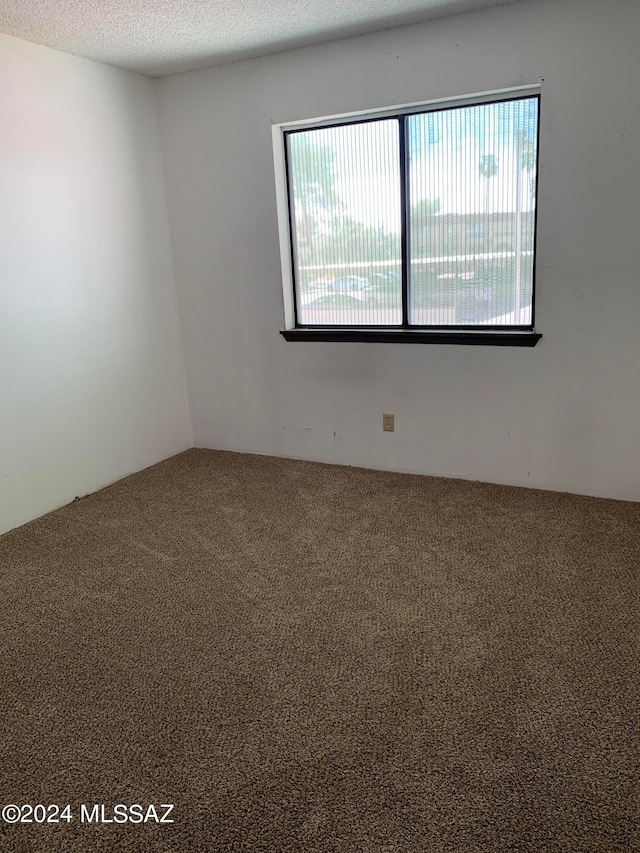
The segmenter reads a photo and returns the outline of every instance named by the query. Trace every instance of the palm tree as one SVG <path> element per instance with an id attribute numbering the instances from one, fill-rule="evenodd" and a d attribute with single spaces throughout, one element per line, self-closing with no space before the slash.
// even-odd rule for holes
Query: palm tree
<path id="1" fill-rule="evenodd" d="M 533 172 L 536 162 L 536 143 L 524 132 L 520 130 L 514 137 L 517 176 L 516 183 L 516 234 L 515 257 L 515 284 L 514 319 L 518 324 L 520 320 L 522 260 L 522 174 L 523 170 L 529 173 Z M 532 187 L 532 199 L 534 194 L 534 187 Z"/>
<path id="2" fill-rule="evenodd" d="M 489 181 L 498 174 L 498 161 L 496 156 L 492 154 L 486 154 L 480 156 L 479 167 L 480 174 L 485 180 L 485 214 L 488 214 L 489 210 Z"/>

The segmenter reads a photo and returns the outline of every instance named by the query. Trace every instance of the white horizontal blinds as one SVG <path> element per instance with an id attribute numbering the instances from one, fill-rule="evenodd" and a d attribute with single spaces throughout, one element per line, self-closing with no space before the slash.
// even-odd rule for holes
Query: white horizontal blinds
<path id="1" fill-rule="evenodd" d="M 409 169 L 408 182 L 410 211 L 409 316 L 412 325 L 521 327 L 532 326 L 532 304 L 538 109 L 537 96 L 497 103 L 462 107 L 409 116 L 406 130 Z"/>
<path id="2" fill-rule="evenodd" d="M 294 257 L 298 324 L 315 326 L 400 325 L 402 321 L 400 180 L 399 161 L 399 124 L 397 119 L 386 119 L 291 133 L 286 136 L 289 170 L 289 183 L 293 225 Z"/>

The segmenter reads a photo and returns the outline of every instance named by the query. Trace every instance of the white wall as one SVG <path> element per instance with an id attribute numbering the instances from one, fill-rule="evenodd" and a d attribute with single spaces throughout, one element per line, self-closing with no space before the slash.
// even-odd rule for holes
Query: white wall
<path id="1" fill-rule="evenodd" d="M 155 91 L 151 80 L 0 35 L 0 533 L 191 445 L 192 441 L 176 307 Z"/>
<path id="2" fill-rule="evenodd" d="M 525 0 L 517 4 L 163 79 L 157 82 L 177 281 L 196 445 L 534 486 L 640 500 L 640 354 L 639 167 L 640 113 L 638 109 L 640 5 L 624 0 Z M 542 98 L 537 326 L 544 336 L 535 349 L 372 344 L 286 343 L 278 334 L 283 315 L 270 127 L 272 123 L 533 83 L 544 77 Z M 382 433 L 382 411 L 396 412 L 396 433 Z"/>

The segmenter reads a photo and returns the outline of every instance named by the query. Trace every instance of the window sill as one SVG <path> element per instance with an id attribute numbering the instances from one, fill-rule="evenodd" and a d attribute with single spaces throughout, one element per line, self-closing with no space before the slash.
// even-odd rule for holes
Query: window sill
<path id="1" fill-rule="evenodd" d="M 357 342 L 415 344 L 441 344 L 533 347 L 543 335 L 533 331 L 501 330 L 459 330 L 385 329 L 360 327 L 338 328 L 308 328 L 298 327 L 293 329 L 281 330 L 280 334 L 288 341 Z"/>

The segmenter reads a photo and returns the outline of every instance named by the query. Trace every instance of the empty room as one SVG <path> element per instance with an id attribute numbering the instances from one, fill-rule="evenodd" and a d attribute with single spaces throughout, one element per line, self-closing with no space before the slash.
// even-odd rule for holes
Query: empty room
<path id="1" fill-rule="evenodd" d="M 640 853 L 640 167 L 640 4 L 630 0 L 287 0 L 3 0 L 0 11 L 0 853 Z"/>

